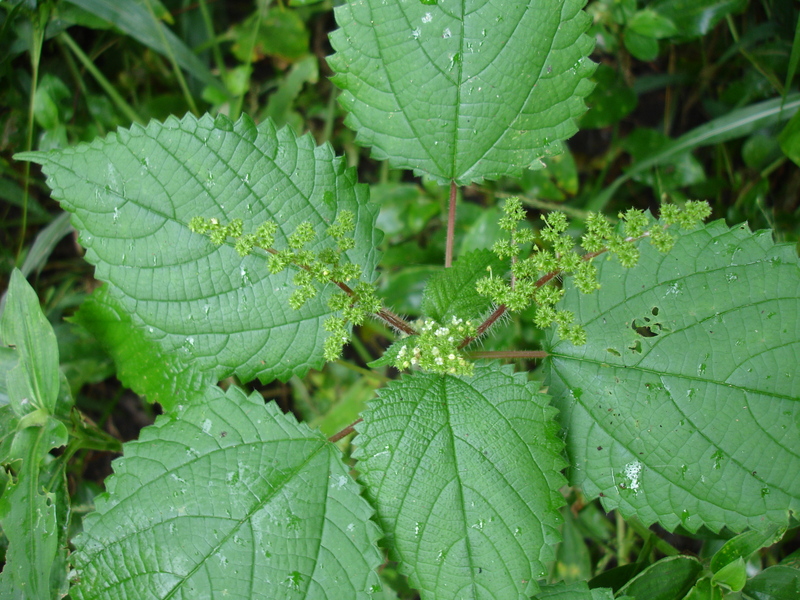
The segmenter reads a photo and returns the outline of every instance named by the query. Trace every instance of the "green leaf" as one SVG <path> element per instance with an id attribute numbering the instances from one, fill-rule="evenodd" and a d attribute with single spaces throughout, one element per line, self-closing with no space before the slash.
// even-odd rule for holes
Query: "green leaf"
<path id="1" fill-rule="evenodd" d="M 635 109 L 638 102 L 638 96 L 627 84 L 619 71 L 607 65 L 599 65 L 594 74 L 593 78 L 597 85 L 587 99 L 591 109 L 581 118 L 581 128 L 602 128 L 616 123 Z"/>
<path id="2" fill-rule="evenodd" d="M 552 559 L 563 498 L 557 490 L 562 484 L 561 443 L 546 396 L 538 391 L 538 383 L 528 382 L 523 374 L 513 374 L 510 367 L 477 364 L 474 377 L 466 378 L 416 373 L 391 382 L 362 414 L 364 421 L 357 426 L 356 453 L 368 497 L 377 509 L 377 519 L 386 534 L 390 552 L 424 598 L 526 598 L 537 591 L 536 580 L 545 574 L 545 561 Z"/>
<path id="3" fill-rule="evenodd" d="M 632 597 L 650 600 L 681 600 L 684 596 L 694 585 L 703 570 L 702 564 L 693 557 L 679 555 L 665 558 L 653 564 L 638 575 L 622 588 L 619 593 L 628 595 Z"/>
<path id="4" fill-rule="evenodd" d="M 778 565 L 766 569 L 748 581 L 743 592 L 756 600 L 796 600 L 800 595 L 800 570 L 786 566 Z"/>
<path id="5" fill-rule="evenodd" d="M 422 313 L 443 325 L 454 317 L 466 320 L 478 318 L 491 309 L 492 303 L 490 298 L 477 294 L 476 285 L 478 280 L 488 275 L 490 268 L 495 276 L 503 277 L 508 270 L 508 263 L 500 260 L 490 250 L 478 250 L 462 256 L 450 267 L 431 276 L 425 288 L 422 303 Z"/>
<path id="6" fill-rule="evenodd" d="M 796 112 L 786 125 L 782 129 L 778 139 L 781 149 L 787 157 L 791 159 L 795 164 L 800 165 L 800 112 Z"/>
<path id="7" fill-rule="evenodd" d="M 59 574 L 52 572 L 57 565 L 64 564 L 58 555 L 66 556 L 66 548 L 59 548 L 58 535 L 57 503 L 67 501 L 42 489 L 40 477 L 41 464 L 50 450 L 66 443 L 66 429 L 63 424 L 49 416 L 44 425 L 27 427 L 18 432 L 14 442 L 19 457 L 22 461 L 15 480 L 8 487 L 0 498 L 0 523 L 9 543 L 3 570 L 0 574 L 0 597 L 11 599 L 39 600 L 58 597 L 55 593 L 67 578 L 66 568 Z"/>
<path id="8" fill-rule="evenodd" d="M 165 25 L 159 21 L 155 21 L 153 17 L 143 5 L 133 0 L 64 0 L 68 3 L 76 6 L 111 24 L 118 30 L 168 58 L 173 57 L 179 65 L 203 84 L 223 90 L 224 88 L 218 79 L 213 76 L 207 66 L 196 56 L 192 50 Z"/>
<path id="9" fill-rule="evenodd" d="M 336 54 L 329 58 L 336 84 L 344 90 L 339 100 L 350 113 L 346 123 L 357 132 L 357 143 L 373 147 L 373 155 L 397 167 L 410 169 L 444 183 L 454 179 L 458 185 L 505 176 L 518 176 L 527 168 L 534 168 L 542 157 L 560 151 L 560 142 L 577 132 L 574 120 L 586 110 L 583 99 L 592 88 L 587 78 L 595 67 L 587 58 L 594 42 L 584 33 L 591 21 L 582 10 L 583 0 L 542 0 L 532 4 L 507 1 L 467 3 L 445 0 L 432 4 L 394 0 L 368 0 L 364 2 L 347 2 L 334 10 L 340 29 L 330 35 Z"/>
<path id="10" fill-rule="evenodd" d="M 318 238 L 308 249 L 317 251 L 334 243 L 324 233 L 340 211 L 349 210 L 356 214 L 355 248 L 347 252 L 348 261 L 361 265 L 364 281 L 371 281 L 378 256 L 375 247 L 381 234 L 374 228 L 376 208 L 367 202 L 367 186 L 357 185 L 354 170 L 348 170 L 328 145 L 316 147 L 310 135 L 298 138 L 287 128 L 276 131 L 269 120 L 257 126 L 247 116 L 232 124 L 226 117 L 186 117 L 124 130 L 88 145 L 56 152 L 22 154 L 17 157 L 42 164 L 54 195 L 72 215 L 88 260 L 96 266 L 96 277 L 109 283 L 108 293 L 131 318 L 132 325 L 160 344 L 164 353 L 177 353 L 182 362 L 196 361 L 199 370 L 211 372 L 218 380 L 235 373 L 241 380 L 287 378 L 322 366 L 323 322 L 331 313 L 326 300 L 336 286 L 332 284 L 298 311 L 288 307 L 294 273 L 290 268 L 274 276 L 268 272 L 266 252 L 240 257 L 231 241 L 219 247 L 187 227 L 192 217 L 216 218 L 225 223 L 242 218 L 245 233 L 251 233 L 267 219 L 278 222 L 277 247 L 286 248 L 286 238 L 304 220 L 312 224 Z"/>
<path id="11" fill-rule="evenodd" d="M 796 93 L 784 98 L 775 98 L 732 111 L 728 114 L 710 121 L 692 130 L 662 147 L 660 151 L 637 163 L 608 186 L 589 203 L 587 210 L 599 211 L 603 209 L 619 187 L 631 178 L 652 168 L 669 162 L 686 151 L 705 146 L 717 144 L 730 140 L 746 136 L 760 129 L 791 119 L 800 106 L 800 94 Z"/>
<path id="12" fill-rule="evenodd" d="M 246 20 L 232 28 L 232 39 L 236 40 L 231 49 L 234 56 L 243 63 L 260 60 L 267 56 L 276 56 L 291 62 L 301 58 L 309 52 L 309 34 L 304 22 L 297 11 L 279 7 L 268 9 L 263 15 L 261 9 Z"/>
<path id="13" fill-rule="evenodd" d="M 671 19 L 656 11 L 650 8 L 637 11 L 627 24 L 628 29 L 640 35 L 652 38 L 660 39 L 677 35 L 679 31 Z"/>
<path id="14" fill-rule="evenodd" d="M 589 589 L 587 583 L 583 581 L 581 582 L 567 583 L 561 582 L 556 584 L 542 585 L 540 593 L 534 596 L 534 600 L 611 600 L 615 597 L 610 589 L 602 588 Z"/>
<path id="15" fill-rule="evenodd" d="M 680 236 L 671 252 L 662 256 L 645 243 L 639 266 L 625 271 L 616 260 L 597 260 L 602 293 L 582 296 L 569 286 L 563 308 L 572 310 L 587 332 L 588 343 L 578 348 L 553 336 L 547 346 L 549 388 L 566 429 L 571 481 L 591 497 L 601 496 L 605 509 L 619 508 L 625 516 L 636 515 L 647 524 L 657 521 L 670 530 L 681 524 L 691 532 L 704 525 L 712 529 L 768 528 L 771 524 L 786 525 L 789 512 L 800 509 L 800 382 L 796 375 L 800 346 L 800 266 L 793 247 L 774 244 L 768 231 L 753 234 L 744 225 L 729 229 L 720 221 Z"/>
<path id="16" fill-rule="evenodd" d="M 726 565 L 739 559 L 747 560 L 754 553 L 761 548 L 770 546 L 780 540 L 785 530 L 774 525 L 764 531 L 751 530 L 734 537 L 726 542 L 713 556 L 709 565 L 712 571 L 716 573 Z"/>
<path id="17" fill-rule="evenodd" d="M 42 486 L 48 483 L 43 465 L 51 450 L 67 443 L 67 428 L 52 415 L 57 412 L 59 396 L 58 348 L 54 332 L 41 310 L 37 296 L 18 269 L 12 272 L 6 306 L 1 321 L 3 343 L 16 346 L 16 365 L 6 374 L 9 403 L 0 414 L 4 422 L 0 429 L 0 459 L 3 469 L 13 476 L 0 497 L 0 524 L 9 544 L 0 578 L 0 598 L 37 600 L 63 597 L 59 592 L 66 584 L 66 547 L 59 544 L 59 536 L 68 520 L 68 508 L 66 495 Z"/>
<path id="18" fill-rule="evenodd" d="M 71 592 L 75 599 L 160 598 L 366 598 L 381 585 L 374 570 L 382 561 L 374 542 L 380 533 L 369 519 L 372 510 L 360 495 L 337 448 L 318 433 L 281 412 L 275 403 L 264 405 L 261 395 L 246 396 L 235 387 L 224 393 L 215 387 L 206 389 L 203 400 L 177 412 L 174 418 L 160 417 L 154 426 L 144 429 L 139 441 L 125 444 L 123 458 L 114 462 L 115 474 L 106 481 L 108 493 L 96 499 L 96 511 L 84 519 L 84 533 L 74 541 L 79 551 L 74 556 L 79 582 Z"/>
<path id="19" fill-rule="evenodd" d="M 160 403 L 165 410 L 171 410 L 178 404 L 186 402 L 209 384 L 215 384 L 207 373 L 199 373 L 195 367 L 183 363 L 177 353 L 164 353 L 157 342 L 147 337 L 142 329 L 134 326 L 131 318 L 121 307 L 120 302 L 108 293 L 108 287 L 104 285 L 93 292 L 82 304 L 73 320 L 91 333 L 114 360 L 117 378 L 126 386 L 149 401 Z"/>
<path id="20" fill-rule="evenodd" d="M 686 38 L 699 37 L 707 33 L 716 26 L 718 22 L 728 15 L 742 10 L 747 4 L 747 0 L 659 0 L 650 5 L 650 9 L 673 22 L 682 37 Z"/>
<path id="21" fill-rule="evenodd" d="M 11 276 L 6 305 L 0 321 L 0 337 L 5 345 L 15 346 L 18 352 L 19 362 L 8 374 L 9 397 L 16 416 L 22 417 L 33 411 L 39 410 L 51 415 L 55 413 L 59 387 L 58 364 L 58 347 L 52 327 L 42 312 L 39 303 L 38 297 L 19 270 L 15 268 Z M 12 388 L 18 389 L 16 401 L 11 392 Z"/>
<path id="22" fill-rule="evenodd" d="M 711 579 L 712 583 L 729 589 L 735 592 L 741 591 L 746 583 L 747 577 L 746 564 L 744 558 L 740 557 L 735 560 L 727 564 L 716 572 Z"/>
<path id="23" fill-rule="evenodd" d="M 656 38 L 644 35 L 630 29 L 626 29 L 624 39 L 625 48 L 636 58 L 642 61 L 649 62 L 653 61 L 658 57 L 659 51 L 659 44 Z"/>

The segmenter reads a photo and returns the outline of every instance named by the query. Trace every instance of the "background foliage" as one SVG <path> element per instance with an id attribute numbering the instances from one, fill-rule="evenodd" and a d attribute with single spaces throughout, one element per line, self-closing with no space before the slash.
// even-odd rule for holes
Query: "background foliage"
<path id="1" fill-rule="evenodd" d="M 126 388 L 132 375 L 116 368 L 125 361 L 103 348 L 119 348 L 112 340 L 127 309 L 100 292 L 84 302 L 97 283 L 65 216 L 51 199 L 37 169 L 10 156 L 20 150 L 65 148 L 133 123 L 203 112 L 228 114 L 234 122 L 242 113 L 330 143 L 370 186 L 370 196 L 380 207 L 378 226 L 383 230 L 380 290 L 388 305 L 408 316 L 437 303 L 423 296 L 422 283 L 442 270 L 447 191 L 433 182 L 391 169 L 381 159 L 399 152 L 370 138 L 377 148 L 371 155 L 347 126 L 327 58 L 336 52 L 333 64 L 347 59 L 346 29 L 328 42 L 333 29 L 332 2 L 162 2 L 127 0 L 112 5 L 98 1 L 0 2 L 0 178 L 2 276 L 8 281 L 16 265 L 38 291 L 38 300 L 53 327 L 63 379 L 31 383 L 46 401 L 42 438 L 28 445 L 35 468 L 13 485 L 3 472 L 4 506 L 25 506 L 48 512 L 41 531 L 52 531 L 60 519 L 44 494 L 19 483 L 37 481 L 72 498 L 69 527 L 58 533 L 64 542 L 79 532 L 122 441 L 137 439 L 159 410 Z M 771 227 L 777 240 L 796 243 L 800 237 L 800 115 L 795 73 L 800 60 L 798 9 L 791 1 L 590 1 L 595 88 L 587 99 L 590 108 L 562 154 L 547 156 L 548 139 L 539 140 L 546 169 L 504 174 L 483 187 L 474 186 L 468 168 L 449 160 L 432 170 L 439 179 L 458 178 L 465 186 L 456 226 L 458 256 L 483 249 L 498 237 L 496 198 L 519 194 L 530 209 L 559 208 L 579 220 L 590 210 L 655 209 L 660 199 L 705 198 L 729 225 L 747 221 L 752 230 Z M 666 569 L 676 588 L 663 597 L 682 597 L 680 572 L 688 582 L 732 535 L 697 528 L 689 513 L 677 524 L 677 536 L 657 536 L 634 520 L 606 513 L 597 501 L 587 502 L 577 489 L 563 488 L 567 506 L 560 510 L 562 541 L 549 565 L 548 582 L 591 580 L 622 593 L 646 598 L 649 568 Z M 359 328 L 346 359 L 318 371 L 279 374 L 282 381 L 253 385 L 249 403 L 260 395 L 330 436 L 355 420 L 375 391 L 394 372 L 379 368 L 371 373 L 363 368 L 382 353 L 392 335 L 375 322 Z M 608 338 L 599 323 L 587 349 L 563 349 L 526 323 L 531 319 L 507 319 L 483 349 L 546 347 L 560 356 L 550 366 L 554 392 L 563 384 L 577 390 L 589 384 L 560 375 L 560 367 L 577 353 L 617 351 L 623 365 L 657 338 L 630 328 L 629 339 Z M 789 595 L 797 562 L 796 527 L 782 535 L 774 546 L 752 557 L 752 552 L 772 541 L 733 538 L 749 574 L 781 571 Z M 164 356 L 147 339 L 134 340 L 127 352 L 162 365 L 164 378 L 141 392 L 166 406 L 180 403 L 180 390 L 202 385 L 205 375 L 191 372 L 175 380 L 181 356 Z M 4 545 L 10 539 L 21 554 L 6 556 L 5 578 L 13 577 L 15 561 L 34 556 L 43 574 L 67 558 L 36 545 L 34 531 L 27 540 L 14 539 L 7 526 Z M 385 597 L 413 598 L 394 562 L 384 562 L 379 575 L 388 584 Z M 652 332 L 677 317 L 642 303 L 640 327 Z M 675 486 L 688 469 L 698 468 L 682 456 L 665 465 L 661 477 Z M 754 276 L 745 266 L 734 274 L 742 285 L 756 277 L 753 290 L 787 284 L 786 278 Z M 50 454 L 66 437 L 59 424 L 72 421 L 82 440 L 56 456 Z M 321 443 L 291 419 L 273 416 L 303 444 Z M 382 116 L 361 114 L 346 90 L 342 103 L 353 111 L 347 123 L 381 122 Z M 16 426 L 8 409 L 8 389 L 0 390 L 5 399 L 0 449 Z M 738 517 L 743 526 L 767 510 L 780 491 L 764 494 L 764 506 Z M 588 436 L 583 448 L 568 448 L 571 458 L 611 446 Z M 757 576 L 748 581 L 748 590 L 783 598 Z M 585 423 L 580 404 L 561 406 L 563 418 Z M 623 455 L 608 459 L 624 474 L 633 457 Z M 653 562 L 678 550 L 697 554 L 701 559 L 675 556 L 669 562 Z M 608 482 L 582 482 L 589 493 L 607 491 Z M 767 468 L 760 463 L 732 474 L 748 484 L 747 473 Z M 63 592 L 63 582 L 38 581 L 51 594 Z M 446 39 L 432 40 L 443 60 L 449 60 Z M 675 385 L 685 394 L 694 388 L 677 372 Z M 1 365 L 10 373 L 16 361 L 5 351 Z M 369 545 L 376 533 L 362 530 L 359 539 Z M 680 497 L 668 513 L 692 503 Z M 727 327 L 754 315 L 728 317 Z M 594 300 L 574 300 L 581 312 Z M 202 434 L 206 416 L 193 417 Z M 298 138 L 309 153 L 312 138 Z M 715 456 L 704 456 L 714 473 Z M 415 551 L 413 540 L 399 552 Z M 349 74 L 336 80 L 345 89 Z M 320 477 L 331 476 L 320 462 Z M 259 369 L 248 365 L 247 379 Z M 523 370 L 537 365 L 517 361 Z M 679 349 L 687 340 L 672 338 Z M 43 352 L 53 362 L 53 347 Z"/>

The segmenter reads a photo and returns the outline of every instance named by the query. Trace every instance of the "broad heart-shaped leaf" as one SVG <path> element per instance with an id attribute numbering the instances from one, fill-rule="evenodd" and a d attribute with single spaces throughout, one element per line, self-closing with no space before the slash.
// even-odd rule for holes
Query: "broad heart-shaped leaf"
<path id="1" fill-rule="evenodd" d="M 431 276 L 425 288 L 422 304 L 424 314 L 443 324 L 454 317 L 465 319 L 477 319 L 492 307 L 491 298 L 479 295 L 476 290 L 476 282 L 489 274 L 488 268 L 497 276 L 503 276 L 508 269 L 508 265 L 489 250 L 478 250 L 459 257 L 452 267 Z"/>
<path id="2" fill-rule="evenodd" d="M 558 541 L 559 507 L 564 503 L 558 489 L 565 482 L 560 472 L 564 465 L 553 411 L 536 383 L 527 383 L 524 374 L 513 374 L 509 366 L 477 364 L 473 378 L 416 373 L 391 382 L 369 406 L 358 429 L 356 454 L 368 497 L 376 508 L 379 523 L 386 534 L 391 557 L 395 558 L 424 598 L 443 600 L 460 598 L 505 600 L 513 598 L 527 598 L 538 590 L 536 580 L 545 574 L 544 562 L 553 558 L 552 546 Z"/>
<path id="3" fill-rule="evenodd" d="M 340 102 L 350 112 L 346 123 L 357 132 L 357 142 L 372 147 L 375 158 L 388 159 L 394 167 L 412 169 L 442 182 L 453 180 L 459 185 L 506 176 L 519 176 L 524 169 L 537 166 L 544 155 L 560 152 L 560 142 L 578 131 L 574 119 L 585 112 L 584 98 L 592 88 L 588 79 L 595 67 L 587 58 L 594 42 L 584 33 L 591 20 L 581 10 L 584 0 L 530 0 L 518 4 L 509 0 L 442 0 L 433 3 L 416 0 L 367 0 L 344 3 L 334 10 L 340 29 L 330 35 L 336 54 L 329 58 L 336 84 L 343 89 Z"/>
<path id="4" fill-rule="evenodd" d="M 338 449 L 320 434 L 282 413 L 274 402 L 266 405 L 257 393 L 247 397 L 235 387 L 224 393 L 214 386 L 205 390 L 203 402 L 194 402 L 171 417 L 162 417 L 143 431 L 140 440 L 124 445 L 124 457 L 114 462 L 115 474 L 107 480 L 107 493 L 97 499 L 96 510 L 84 520 L 84 533 L 75 541 L 78 551 L 74 556 L 79 581 L 71 596 L 78 599 L 237 598 L 247 600 L 262 598 L 364 599 L 381 587 L 374 570 L 382 561 L 374 542 L 380 535 L 370 516 L 373 512 L 350 476 Z"/>
<path id="5" fill-rule="evenodd" d="M 800 266 L 793 247 L 773 244 L 769 232 L 751 233 L 745 225 L 730 228 L 718 221 L 680 236 L 673 250 L 664 256 L 644 244 L 639 266 L 626 271 L 615 261 L 597 260 L 602 289 L 591 295 L 580 295 L 569 286 L 564 305 L 585 328 L 589 342 L 579 348 L 553 337 L 548 345 L 547 377 L 567 435 L 571 482 L 592 497 L 601 496 L 606 509 L 619 508 L 625 516 L 636 515 L 647 524 L 657 521 L 670 530 L 681 524 L 692 532 L 702 525 L 717 530 L 724 526 L 739 531 L 747 527 L 763 529 L 773 523 L 786 525 L 789 510 L 800 510 L 800 365 Z"/>
<path id="6" fill-rule="evenodd" d="M 194 365 L 186 365 L 177 354 L 163 352 L 157 341 L 147 337 L 143 329 L 134 326 L 130 317 L 121 307 L 119 301 L 108 293 L 108 285 L 103 285 L 92 293 L 81 305 L 72 320 L 87 329 L 100 343 L 114 360 L 116 367 L 116 377 L 125 385 L 140 395 L 145 396 L 149 402 L 159 402 L 166 411 L 172 410 L 178 403 L 187 402 L 207 385 L 216 383 L 208 372 L 198 372 Z"/>
<path id="7" fill-rule="evenodd" d="M 257 126 L 246 116 L 234 123 L 222 116 L 214 119 L 207 115 L 199 119 L 190 116 L 123 130 L 85 146 L 45 153 L 24 153 L 17 157 L 42 164 L 55 198 L 71 213 L 89 261 L 96 265 L 96 278 L 109 282 L 109 292 L 150 338 L 158 340 L 165 352 L 179 352 L 182 361 L 196 360 L 199 370 L 212 372 L 219 379 L 234 373 L 244 380 L 287 378 L 322 365 L 323 322 L 330 312 L 326 301 L 333 284 L 298 311 L 288 307 L 288 298 L 293 290 L 291 270 L 270 276 L 264 252 L 240 258 L 231 242 L 219 247 L 187 227 L 191 217 L 216 218 L 225 223 L 242 218 L 245 233 L 253 233 L 264 220 L 277 221 L 276 247 L 286 248 L 286 237 L 303 221 L 311 222 L 319 238 L 307 249 L 318 250 L 334 243 L 324 232 L 342 210 L 352 211 L 356 218 L 356 247 L 346 253 L 349 261 L 362 266 L 365 280 L 371 281 L 378 256 L 374 246 L 379 234 L 374 228 L 377 210 L 367 202 L 367 187 L 356 184 L 354 170 L 348 170 L 327 144 L 317 148 L 309 135 L 298 138 L 288 127 L 277 131 L 269 120 Z"/>

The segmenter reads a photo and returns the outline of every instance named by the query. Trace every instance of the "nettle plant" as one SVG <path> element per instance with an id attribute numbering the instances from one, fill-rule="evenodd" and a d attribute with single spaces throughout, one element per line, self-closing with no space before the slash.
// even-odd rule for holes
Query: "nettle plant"
<path id="1" fill-rule="evenodd" d="M 450 187 L 446 264 L 425 286 L 423 318 L 411 323 L 384 305 L 376 287 L 380 258 L 379 208 L 332 148 L 263 121 L 188 116 L 131 128 L 71 149 L 18 155 L 43 166 L 54 196 L 70 214 L 102 285 L 75 316 L 105 343 L 117 362 L 120 379 L 166 412 L 127 445 L 67 559 L 62 505 L 29 483 L 41 475 L 22 470 L 2 499 L 25 498 L 40 517 L 34 529 L 12 536 L 5 576 L 36 592 L 53 585 L 47 573 L 71 563 L 72 598 L 368 598 L 381 591 L 378 573 L 386 552 L 424 598 L 523 598 L 561 593 L 570 598 L 612 598 L 612 589 L 540 585 L 559 538 L 565 484 L 634 521 L 674 528 L 742 531 L 708 564 L 680 555 L 661 560 L 615 592 L 643 598 L 656 576 L 670 597 L 716 597 L 745 588 L 747 555 L 779 538 L 800 506 L 800 377 L 800 270 L 794 248 L 773 244 L 769 233 L 702 221 L 710 214 L 705 202 L 661 206 L 659 219 L 635 209 L 622 213 L 616 226 L 600 214 L 590 216 L 579 239 L 561 212 L 533 219 L 515 197 L 502 201 L 501 235 L 489 249 L 453 256 L 453 234 L 459 187 L 518 175 L 560 149 L 584 109 L 594 65 L 581 0 L 428 4 L 416 0 L 361 0 L 337 7 L 331 64 L 351 128 L 376 157 Z M 358 421 L 329 439 L 234 383 L 223 390 L 217 382 L 288 381 L 339 357 L 355 326 L 372 318 L 386 323 L 397 338 L 374 367 L 390 365 L 402 373 L 382 387 Z M 15 274 L 2 334 L 20 358 L 10 395 L 17 438 L 39 432 L 36 457 L 67 442 L 68 433 L 59 425 L 57 355 L 21 278 Z M 479 343 L 511 312 L 545 330 L 543 350 L 480 351 Z M 497 359 L 543 358 L 542 380 Z M 356 480 L 335 442 L 354 430 Z M 24 575 L 26 560 L 39 567 L 39 575 Z"/>

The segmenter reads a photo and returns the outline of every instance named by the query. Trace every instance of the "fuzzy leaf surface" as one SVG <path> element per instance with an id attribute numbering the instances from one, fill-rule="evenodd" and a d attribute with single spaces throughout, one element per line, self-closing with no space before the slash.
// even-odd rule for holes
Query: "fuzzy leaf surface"
<path id="1" fill-rule="evenodd" d="M 346 123 L 357 132 L 357 142 L 372 147 L 375 158 L 388 159 L 393 166 L 428 175 L 441 182 L 455 180 L 458 185 L 505 176 L 519 176 L 524 169 L 538 166 L 541 157 L 560 151 L 560 142 L 578 131 L 573 120 L 585 112 L 584 98 L 592 88 L 588 79 L 595 67 L 587 58 L 594 43 L 584 34 L 591 21 L 582 10 L 584 0 L 533 0 L 522 3 L 483 0 L 426 2 L 411 0 L 366 0 L 344 3 L 334 11 L 340 28 L 330 35 L 336 53 L 328 60 L 335 73 L 334 82 L 344 90 L 339 101 L 349 113 Z"/>
<path id="2" fill-rule="evenodd" d="M 374 570 L 382 561 L 374 542 L 380 534 L 369 519 L 372 512 L 333 444 L 271 403 L 266 405 L 258 393 L 247 397 L 235 387 L 225 392 L 210 386 L 203 399 L 176 413 L 176 418 L 159 417 L 155 425 L 142 431 L 141 440 L 124 445 L 124 457 L 114 462 L 115 473 L 107 482 L 107 493 L 97 499 L 96 510 L 84 520 L 84 533 L 75 541 L 78 551 L 74 557 L 80 581 L 71 594 L 78 599 L 242 598 L 365 599 L 379 582 Z"/>
<path id="3" fill-rule="evenodd" d="M 490 299 L 477 293 L 476 284 L 479 279 L 487 276 L 489 267 L 495 275 L 503 276 L 508 267 L 506 263 L 497 258 L 495 254 L 488 250 L 478 250 L 460 257 L 451 267 L 431 276 L 426 286 L 422 302 L 422 312 L 443 325 L 453 317 L 465 319 L 476 319 L 491 308 L 492 304 Z"/>
<path id="4" fill-rule="evenodd" d="M 563 484 L 561 450 L 554 413 L 535 382 L 528 383 L 522 374 L 513 374 L 509 367 L 478 364 L 472 378 L 415 373 L 389 383 L 362 415 L 364 421 L 356 426 L 359 464 L 367 495 L 377 509 L 377 520 L 386 534 L 390 552 L 424 598 L 443 600 L 459 598 L 490 599 L 527 598 L 538 590 L 535 581 L 545 573 L 544 562 L 553 557 L 552 548 L 558 538 L 559 508 L 564 502 L 557 490 Z"/>
<path id="5" fill-rule="evenodd" d="M 286 239 L 303 220 L 311 223 L 319 237 L 307 249 L 316 250 L 335 245 L 324 233 L 340 211 L 351 210 L 356 216 L 356 247 L 346 253 L 349 260 L 362 266 L 365 280 L 371 281 L 377 255 L 376 209 L 368 204 L 366 187 L 356 184 L 354 171 L 348 170 L 328 145 L 316 147 L 310 135 L 297 138 L 289 128 L 277 131 L 269 120 L 256 126 L 247 116 L 234 123 L 222 116 L 215 119 L 207 115 L 199 119 L 190 116 L 120 130 L 89 145 L 45 153 L 24 153 L 17 157 L 41 164 L 55 196 L 70 213 L 98 278 L 109 283 L 109 293 L 132 318 L 133 325 L 158 342 L 165 352 L 177 352 L 182 362 L 196 361 L 199 370 L 212 372 L 218 380 L 234 373 L 243 380 L 287 378 L 322 365 L 323 321 L 331 312 L 326 303 L 333 284 L 298 311 L 288 307 L 294 273 L 290 268 L 276 275 L 269 274 L 265 252 L 239 257 L 231 240 L 219 247 L 187 227 L 192 217 L 217 218 L 223 223 L 242 218 L 245 233 L 253 233 L 265 220 L 277 221 L 276 247 L 286 248 Z"/>
<path id="6" fill-rule="evenodd" d="M 717 531 L 724 525 L 738 532 L 747 527 L 759 529 L 787 523 L 788 511 L 800 509 L 800 377 L 800 266 L 793 247 L 774 244 L 768 232 L 751 233 L 745 225 L 729 228 L 719 221 L 680 236 L 674 248 L 664 256 L 645 243 L 639 266 L 625 271 L 616 260 L 597 260 L 602 289 L 593 295 L 579 295 L 570 285 L 564 305 L 586 329 L 588 343 L 580 348 L 551 336 L 547 369 L 551 392 L 566 430 L 572 484 L 581 486 L 589 497 L 602 496 L 604 507 L 673 529 L 680 524 L 693 532 L 703 525 Z"/>

